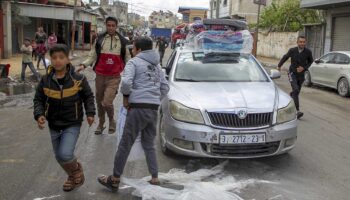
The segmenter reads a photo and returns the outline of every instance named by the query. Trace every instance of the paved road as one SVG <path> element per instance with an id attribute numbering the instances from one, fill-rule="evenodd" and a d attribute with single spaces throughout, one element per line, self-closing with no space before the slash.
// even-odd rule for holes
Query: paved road
<path id="1" fill-rule="evenodd" d="M 223 192 L 222 188 L 227 186 L 231 191 L 240 197 L 235 198 L 263 200 L 268 199 L 297 199 L 324 200 L 328 199 L 347 200 L 350 194 L 350 116 L 350 99 L 339 97 L 334 91 L 320 88 L 304 88 L 302 92 L 301 103 L 305 116 L 299 123 L 298 139 L 296 148 L 288 154 L 271 158 L 240 160 L 230 160 L 226 163 L 222 160 L 188 158 L 179 156 L 166 157 L 158 150 L 160 169 L 168 179 L 180 178 L 187 191 L 181 191 L 182 186 L 169 184 L 164 187 L 175 188 L 178 193 L 168 195 L 169 199 L 180 198 L 185 199 L 186 194 L 191 195 L 191 199 L 196 199 L 196 192 L 203 190 L 202 199 L 235 199 L 231 196 Z M 96 124 L 89 130 L 84 122 L 76 153 L 84 166 L 87 179 L 85 184 L 80 189 L 70 193 L 62 193 L 61 186 L 66 176 L 55 161 L 52 153 L 48 130 L 38 131 L 32 117 L 32 109 L 31 104 L 21 103 L 21 106 L 4 108 L 0 109 L 0 199 L 4 200 L 59 199 L 76 200 L 81 199 L 101 200 L 118 199 L 122 200 L 135 199 L 141 199 L 132 195 L 133 188 L 124 187 L 118 194 L 113 194 L 101 187 L 95 180 L 99 173 L 111 173 L 113 160 L 116 147 L 116 136 L 106 134 L 99 136 L 92 134 Z M 125 176 L 129 177 L 140 178 L 148 175 L 144 161 L 129 163 L 126 168 Z M 166 198 L 162 193 L 166 189 L 151 188 L 151 192 L 144 190 L 144 194 Z M 280 87 L 286 91 L 290 90 L 286 75 L 276 81 Z M 121 99 L 119 95 L 114 105 L 119 108 Z M 222 169 L 209 169 L 221 163 Z M 93 85 L 93 76 L 88 72 L 89 79 Z M 184 172 L 177 170 L 168 171 L 175 168 L 184 169 Z M 199 176 L 205 177 L 202 183 L 197 177 Z M 137 185 L 135 180 L 126 180 Z M 184 173 L 191 173 L 185 176 L 180 176 Z"/>

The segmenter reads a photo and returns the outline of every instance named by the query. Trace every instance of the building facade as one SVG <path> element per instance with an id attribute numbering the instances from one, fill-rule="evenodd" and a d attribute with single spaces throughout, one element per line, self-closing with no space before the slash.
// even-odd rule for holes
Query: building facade
<path id="1" fill-rule="evenodd" d="M 189 7 L 179 7 L 178 12 L 179 13 L 183 15 L 183 20 L 182 18 L 183 23 L 192 23 L 196 20 L 202 20 L 207 18 L 207 13 L 208 9 L 207 8 Z"/>
<path id="2" fill-rule="evenodd" d="M 312 48 L 321 52 L 321 55 L 328 52 L 333 51 L 350 51 L 350 43 L 347 41 L 350 41 L 350 0 L 335 0 L 331 1 L 325 0 L 301 0 L 301 8 L 314 9 L 324 10 L 325 22 L 326 23 L 314 25 L 309 25 L 305 26 L 305 33 L 308 39 L 308 46 L 315 46 Z M 315 44 L 314 42 L 321 41 Z M 318 52 L 313 52 L 316 54 Z"/>
<path id="3" fill-rule="evenodd" d="M 119 22 L 119 24 L 118 25 L 122 27 L 122 26 L 126 26 L 128 23 L 128 3 L 127 3 L 120 1 L 113 1 L 113 4 L 111 4 L 110 5 L 109 0 L 100 0 L 100 5 L 108 14 L 108 16 L 112 16 L 117 18 Z"/>
<path id="4" fill-rule="evenodd" d="M 258 10 L 258 5 L 253 2 L 255 1 L 251 0 L 249 1 L 243 0 L 211 0 L 210 2 L 210 6 L 209 17 L 212 18 L 229 18 L 240 19 L 245 20 L 248 24 L 255 23 L 257 22 Z M 271 5 L 272 1 L 273 0 L 263 0 L 266 2 L 266 6 L 267 6 Z M 263 10 L 265 6 L 261 6 L 261 10 Z"/>
<path id="5" fill-rule="evenodd" d="M 153 11 L 149 17 L 149 24 L 148 24 L 150 28 L 173 28 L 177 25 L 178 21 L 178 17 L 173 13 L 170 11 L 165 12 L 161 10 L 159 12 L 157 11 Z"/>

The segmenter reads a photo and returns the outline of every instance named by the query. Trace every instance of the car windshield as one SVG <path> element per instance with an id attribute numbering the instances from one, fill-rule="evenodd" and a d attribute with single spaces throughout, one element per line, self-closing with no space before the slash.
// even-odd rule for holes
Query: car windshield
<path id="1" fill-rule="evenodd" d="M 205 54 L 202 52 L 195 52 L 193 53 L 182 53 L 179 58 L 176 69 L 175 74 L 175 81 L 202 82 L 267 82 L 270 80 L 268 78 L 261 68 L 252 57 L 248 55 L 234 54 L 215 53 Z"/>

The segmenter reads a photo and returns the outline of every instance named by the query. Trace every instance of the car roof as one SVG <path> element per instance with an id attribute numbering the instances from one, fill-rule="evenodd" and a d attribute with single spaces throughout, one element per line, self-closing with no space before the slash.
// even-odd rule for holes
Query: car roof
<path id="1" fill-rule="evenodd" d="M 350 56 L 350 51 L 333 51 L 328 53 L 339 53 L 348 54 L 346 55 Z"/>

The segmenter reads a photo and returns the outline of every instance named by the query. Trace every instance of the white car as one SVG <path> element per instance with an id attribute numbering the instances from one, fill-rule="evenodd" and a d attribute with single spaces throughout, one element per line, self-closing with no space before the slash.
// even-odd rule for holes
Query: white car
<path id="1" fill-rule="evenodd" d="M 320 85 L 336 89 L 340 96 L 346 97 L 350 96 L 350 65 L 350 51 L 338 51 L 332 52 L 326 54 L 320 58 L 315 60 L 311 66 L 308 71 L 305 72 L 305 85 L 310 86 L 314 84 Z"/>

